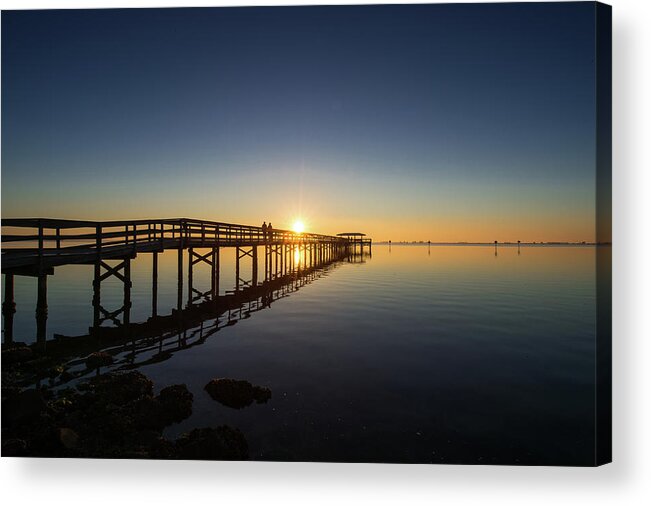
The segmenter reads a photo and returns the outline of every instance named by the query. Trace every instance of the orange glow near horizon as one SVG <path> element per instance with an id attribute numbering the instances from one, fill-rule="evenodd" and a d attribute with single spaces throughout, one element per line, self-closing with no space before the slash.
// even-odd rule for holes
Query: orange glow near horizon
<path id="1" fill-rule="evenodd" d="M 409 242 L 414 241 L 451 242 L 518 242 L 542 242 L 559 241 L 578 242 L 582 241 L 591 242 L 596 240 L 596 224 L 593 217 L 577 213 L 551 217 L 521 216 L 509 219 L 499 216 L 459 217 L 420 217 L 411 219 L 407 217 L 373 216 L 361 209 L 361 212 L 347 215 L 337 212 L 326 215 L 312 216 L 309 223 L 304 219 L 295 218 L 285 221 L 271 218 L 275 228 L 291 230 L 296 233 L 311 232 L 329 235 L 345 232 L 362 232 L 375 241 Z M 42 212 L 43 216 L 65 219 L 114 220 L 166 218 L 188 215 L 193 218 L 247 225 L 260 225 L 260 220 L 250 211 L 238 217 L 236 210 L 220 213 L 204 212 L 198 209 L 191 213 L 180 210 L 176 213 L 150 212 L 152 213 L 102 212 L 65 214 Z M 20 234 L 25 231 L 4 226 L 3 232 Z"/>
<path id="2" fill-rule="evenodd" d="M 552 241 L 593 242 L 596 238 L 596 219 L 594 209 L 594 193 L 589 188 L 582 193 L 575 191 L 572 199 L 564 188 L 548 195 L 535 188 L 520 188 L 517 199 L 510 197 L 511 191 L 498 189 L 466 195 L 452 190 L 437 195 L 436 188 L 423 189 L 415 184 L 399 192 L 372 187 L 376 181 L 369 181 L 365 192 L 350 192 L 344 181 L 334 178 L 334 182 L 306 179 L 304 186 L 292 187 L 290 181 L 281 180 L 281 188 L 274 182 L 263 185 L 267 178 L 249 181 L 250 193 L 221 193 L 217 200 L 212 192 L 200 190 L 195 182 L 187 187 L 179 189 L 174 199 L 161 204 L 159 192 L 145 192 L 129 187 L 121 198 L 109 199 L 95 196 L 93 200 L 86 194 L 65 194 L 66 199 L 42 198 L 37 195 L 16 201 L 13 193 L 3 193 L 2 218 L 39 216 L 66 219 L 93 220 L 126 220 L 183 217 L 258 226 L 264 221 L 279 229 L 333 235 L 344 232 L 362 232 L 375 241 L 489 242 L 548 242 Z M 469 193 L 475 183 L 469 182 L 463 191 Z M 200 188 L 214 188 L 206 179 Z M 297 196 L 287 200 L 288 188 Z"/>

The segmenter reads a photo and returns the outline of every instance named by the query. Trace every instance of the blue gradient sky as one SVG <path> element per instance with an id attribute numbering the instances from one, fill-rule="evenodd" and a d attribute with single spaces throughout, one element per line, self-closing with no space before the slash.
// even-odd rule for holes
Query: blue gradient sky
<path id="1" fill-rule="evenodd" d="M 595 192 L 595 42 L 594 3 L 270 8 L 121 10 L 2 12 L 2 215 L 106 219 L 184 216 L 256 224 L 270 219 L 277 228 L 288 226 L 299 215 L 313 231 L 331 233 L 359 228 L 379 240 L 594 240 Z"/>

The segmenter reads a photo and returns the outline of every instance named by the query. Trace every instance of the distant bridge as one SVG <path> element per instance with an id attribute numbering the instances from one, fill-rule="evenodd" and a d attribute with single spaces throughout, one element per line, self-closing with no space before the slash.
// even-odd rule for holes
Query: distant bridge
<path id="1" fill-rule="evenodd" d="M 45 341 L 47 314 L 47 276 L 54 274 L 54 267 L 72 264 L 94 265 L 93 296 L 94 319 L 92 329 L 98 330 L 105 321 L 125 326 L 130 325 L 131 291 L 132 287 L 130 261 L 139 254 L 152 253 L 152 317 L 158 316 L 158 253 L 171 249 L 178 251 L 177 288 L 177 314 L 182 314 L 183 307 L 184 263 L 184 251 L 188 251 L 187 270 L 187 307 L 199 302 L 217 298 L 219 289 L 220 248 L 235 248 L 235 294 L 245 287 L 258 286 L 258 247 L 264 247 L 264 281 L 269 281 L 284 275 L 323 264 L 348 255 L 363 254 L 365 247 L 371 253 L 371 240 L 355 236 L 333 236 L 289 231 L 187 218 L 145 220 L 92 221 L 37 218 L 33 219 L 2 219 L 2 272 L 5 276 L 5 295 L 3 305 L 5 343 L 13 341 L 13 316 L 15 312 L 14 289 L 14 275 L 33 276 L 38 278 L 36 318 L 37 324 L 37 340 Z M 112 276 L 122 282 L 124 290 L 123 306 L 113 311 L 108 311 L 101 305 L 101 282 Z M 211 289 L 206 292 L 199 292 L 193 285 L 193 266 L 202 262 L 211 267 Z M 252 261 L 251 279 L 243 279 L 240 274 L 240 262 L 247 257 Z M 116 260 L 117 264 L 111 265 L 106 262 Z"/>

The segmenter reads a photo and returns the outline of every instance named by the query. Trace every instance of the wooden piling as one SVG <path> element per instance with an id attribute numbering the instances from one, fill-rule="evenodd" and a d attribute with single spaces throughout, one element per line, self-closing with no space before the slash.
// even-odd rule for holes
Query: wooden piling
<path id="1" fill-rule="evenodd" d="M 152 261 L 152 317 L 156 317 L 158 313 L 157 309 L 158 287 L 158 252 L 153 252 Z"/>
<path id="2" fill-rule="evenodd" d="M 130 266 L 131 258 L 125 258 L 123 265 L 124 274 L 123 287 L 123 319 L 122 321 L 123 325 L 128 326 L 130 323 L 131 295 L 131 289 L 132 285 L 131 276 Z"/>
<path id="3" fill-rule="evenodd" d="M 215 275 L 214 279 L 215 287 L 215 298 L 219 296 L 220 272 L 220 248 L 216 247 L 214 250 L 214 271 Z"/>
<path id="4" fill-rule="evenodd" d="M 235 289 L 237 293 L 238 292 L 240 288 L 240 248 L 236 246 L 235 250 L 236 256 L 236 285 Z"/>
<path id="5" fill-rule="evenodd" d="M 13 343 L 13 325 L 14 315 L 16 311 L 16 306 L 14 298 L 14 274 L 8 273 L 5 276 L 5 283 L 4 300 L 2 306 L 2 312 L 4 319 L 4 340 L 5 344 Z"/>
<path id="6" fill-rule="evenodd" d="M 101 295 L 101 281 L 100 277 L 101 273 L 101 261 L 98 257 L 94 264 L 93 289 L 93 297 L 92 301 L 93 309 L 93 328 L 97 329 L 100 325 L 100 321 Z"/>
<path id="7" fill-rule="evenodd" d="M 257 246 L 253 245 L 255 246 L 252 246 L 252 284 L 253 286 L 257 286 L 258 282 L 258 255 Z"/>
<path id="8" fill-rule="evenodd" d="M 47 302 L 47 274 L 40 272 L 38 276 L 37 287 L 36 323 L 37 327 L 36 334 L 37 342 L 44 343 L 46 338 L 46 327 L 48 311 Z"/>
<path id="9" fill-rule="evenodd" d="M 211 257 L 211 298 L 214 300 L 217 295 L 217 289 L 216 262 L 217 262 L 216 258 L 218 253 L 216 253 L 217 248 L 212 248 Z"/>
<path id="10" fill-rule="evenodd" d="M 179 245 L 177 256 L 177 309 L 179 312 L 182 310 L 183 286 L 183 248 Z"/>
<path id="11" fill-rule="evenodd" d="M 191 307 L 193 300 L 193 274 L 194 254 L 194 250 L 191 246 L 188 250 L 188 296 L 187 305 Z"/>

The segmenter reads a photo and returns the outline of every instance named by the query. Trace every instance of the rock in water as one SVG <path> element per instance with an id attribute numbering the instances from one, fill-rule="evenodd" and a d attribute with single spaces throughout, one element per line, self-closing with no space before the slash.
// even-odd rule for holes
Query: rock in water
<path id="1" fill-rule="evenodd" d="M 84 389 L 89 391 L 96 395 L 101 402 L 105 404 L 116 404 L 121 405 L 134 400 L 144 397 L 153 397 L 153 382 L 140 372 L 136 371 L 128 372 L 115 372 L 97 377 L 92 379 L 86 384 L 82 385 Z"/>
<path id="2" fill-rule="evenodd" d="M 175 422 L 179 422 L 189 417 L 192 413 L 193 396 L 185 384 L 179 384 L 170 386 L 163 388 L 159 394 L 155 399 L 158 404 L 161 417 L 165 423 L 165 426 Z"/>
<path id="3" fill-rule="evenodd" d="M 2 441 L 2 457 L 21 456 L 25 456 L 27 453 L 27 444 L 24 440 L 16 438 L 5 440 Z"/>
<path id="4" fill-rule="evenodd" d="M 248 406 L 255 401 L 258 403 L 264 403 L 271 398 L 271 390 L 265 387 L 255 386 L 245 380 L 239 380 L 224 378 L 218 378 L 210 381 L 205 387 L 205 389 L 213 399 L 231 408 L 238 409 Z"/>
<path id="5" fill-rule="evenodd" d="M 175 443 L 176 451 L 176 458 L 192 460 L 248 460 L 248 445 L 242 433 L 237 429 L 225 425 L 215 428 L 207 428 L 195 429 L 188 433 L 181 436 Z"/>
<path id="6" fill-rule="evenodd" d="M 76 432 L 69 428 L 59 428 L 58 433 L 59 439 L 61 443 L 65 448 L 72 449 L 77 448 L 79 444 L 79 437 Z"/>
<path id="7" fill-rule="evenodd" d="M 5 366 L 11 365 L 22 362 L 32 359 L 33 353 L 31 349 L 25 345 L 19 344 L 14 344 L 13 346 L 3 347 L 2 354 L 2 365 Z"/>
<path id="8" fill-rule="evenodd" d="M 268 387 L 254 386 L 254 391 L 253 393 L 255 401 L 259 404 L 266 403 L 271 397 L 271 391 Z"/>
<path id="9" fill-rule="evenodd" d="M 6 399 L 2 404 L 2 423 L 3 427 L 10 426 L 20 422 L 31 421 L 37 418 L 46 408 L 46 404 L 43 399 L 41 392 L 35 389 L 28 389 Z"/>
<path id="10" fill-rule="evenodd" d="M 87 367 L 90 369 L 95 369 L 104 366 L 112 365 L 114 361 L 112 356 L 105 352 L 94 352 L 87 357 L 85 362 Z"/>

